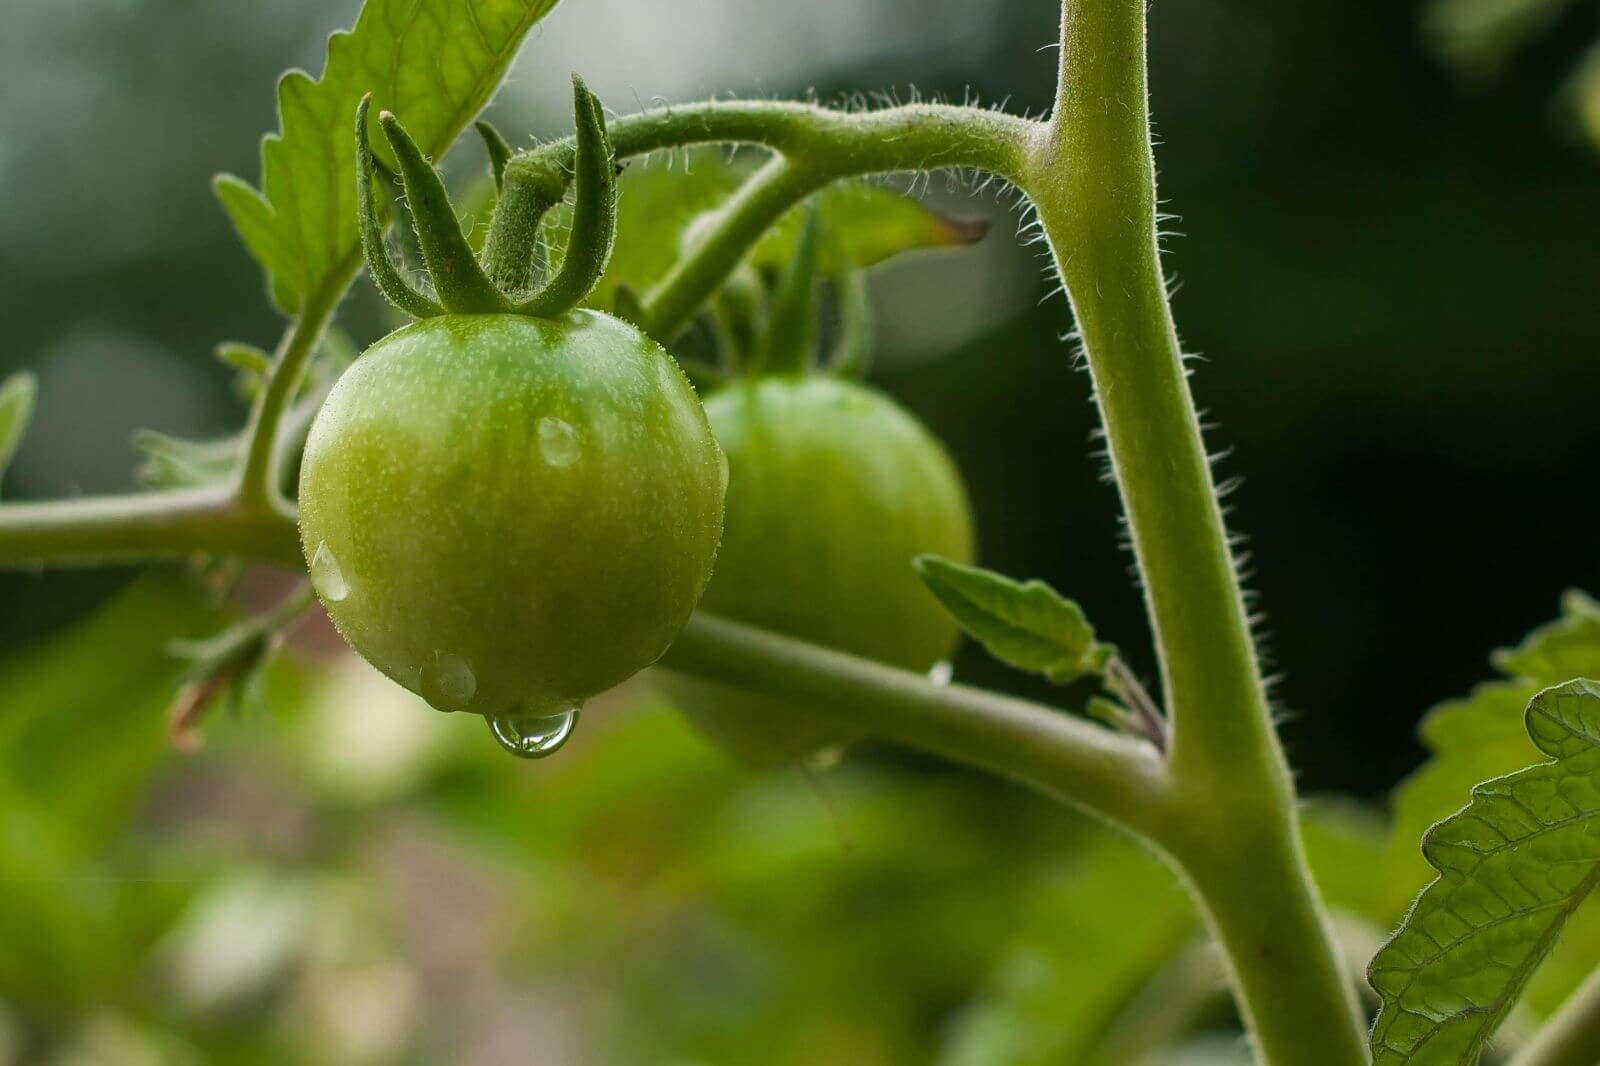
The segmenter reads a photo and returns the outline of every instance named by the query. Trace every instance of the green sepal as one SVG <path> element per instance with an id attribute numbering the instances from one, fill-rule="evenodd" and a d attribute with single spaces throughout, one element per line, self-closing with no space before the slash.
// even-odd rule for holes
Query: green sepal
<path id="1" fill-rule="evenodd" d="M 1088 676 L 1103 676 L 1116 651 L 1113 646 L 1095 640 L 1094 631 L 1080 607 L 1040 580 L 1019 582 L 992 571 L 960 564 L 936 556 L 921 555 L 912 564 L 930 590 L 963 629 L 999 660 L 1026 671 L 1040 674 L 1060 685 Z"/>
<path id="2" fill-rule="evenodd" d="M 389 254 L 385 237 L 385 225 L 377 198 L 375 163 L 368 136 L 367 117 L 371 103 L 371 93 L 363 96 L 358 105 L 355 122 L 357 198 L 358 223 L 362 250 L 369 275 L 380 292 L 400 311 L 418 319 L 445 314 L 442 306 L 413 287 L 403 276 Z"/>
<path id="3" fill-rule="evenodd" d="M 818 212 L 813 207 L 807 213 L 791 257 L 782 272 L 771 306 L 764 343 L 755 362 L 754 370 L 772 374 L 803 373 L 815 364 L 817 268 L 820 224 Z"/>
<path id="4" fill-rule="evenodd" d="M 875 339 L 875 328 L 866 273 L 864 269 L 851 267 L 836 277 L 834 286 L 840 317 L 839 334 L 827 366 L 828 373 L 855 379 L 864 378 L 870 368 Z"/>
<path id="5" fill-rule="evenodd" d="M 20 444 L 21 439 L 31 419 L 37 397 L 37 378 L 29 371 L 17 371 L 0 383 L 0 479 L 2 479 Z"/>
<path id="6" fill-rule="evenodd" d="M 1383 1001 L 1371 1038 L 1375 1066 L 1452 1066 L 1475 1062 L 1570 918 L 1600 881 L 1600 683 L 1578 679 L 1538 692 L 1528 704 L 1523 723 L 1537 748 L 1552 760 L 1474 786 L 1468 806 L 1432 827 L 1423 837 L 1422 852 L 1440 876 L 1421 893 L 1402 926 L 1372 960 L 1368 979 Z"/>
<path id="7" fill-rule="evenodd" d="M 462 314 L 505 312 L 511 305 L 481 267 L 461 227 L 441 177 L 391 111 L 380 112 L 378 122 L 394 154 L 421 251 L 440 303 L 448 312 Z"/>
<path id="8" fill-rule="evenodd" d="M 559 268 L 539 291 L 515 307 L 519 313 L 550 318 L 580 304 L 590 293 L 605 271 L 617 233 L 617 212 L 616 165 L 607 133 L 603 109 L 597 96 L 588 90 L 580 77 L 573 74 L 576 149 L 574 159 L 574 196 L 571 228 Z"/>
<path id="9" fill-rule="evenodd" d="M 491 124 L 485 120 L 479 120 L 473 124 L 484 143 L 490 165 L 490 172 L 494 186 L 498 190 L 503 187 L 504 174 L 506 166 L 513 152 L 511 145 L 501 133 Z"/>

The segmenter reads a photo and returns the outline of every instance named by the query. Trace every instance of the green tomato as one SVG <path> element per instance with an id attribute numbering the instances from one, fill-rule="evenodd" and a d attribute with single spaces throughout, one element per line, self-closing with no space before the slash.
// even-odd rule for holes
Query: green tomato
<path id="1" fill-rule="evenodd" d="M 567 719 L 583 700 L 628 678 L 660 657 L 686 623 L 711 574 L 722 524 L 725 466 L 698 399 L 670 355 L 631 326 L 602 312 L 575 311 L 550 321 L 518 315 L 453 315 L 421 320 L 378 341 L 338 380 L 310 430 L 299 491 L 301 542 L 321 598 L 346 641 L 378 669 L 442 710 L 478 712 L 510 730 L 542 717 Z"/>
<path id="2" fill-rule="evenodd" d="M 918 553 L 933 553 L 966 563 L 974 555 L 970 504 L 958 473 L 942 445 L 913 417 L 884 395 L 863 385 L 828 377 L 769 377 L 738 383 L 709 397 L 704 407 L 730 464 L 724 539 L 715 573 L 700 605 L 704 610 L 901 667 L 924 672 L 952 651 L 958 628 L 916 577 L 910 562 Z M 792 762 L 853 739 L 848 733 L 816 725 L 783 701 L 704 681 L 671 675 L 664 679 L 670 698 L 693 723 L 737 754 L 756 763 Z"/>

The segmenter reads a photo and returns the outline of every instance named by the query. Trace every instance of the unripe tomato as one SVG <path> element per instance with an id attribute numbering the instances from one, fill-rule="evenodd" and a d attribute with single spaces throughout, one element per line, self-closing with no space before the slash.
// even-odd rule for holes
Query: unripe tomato
<path id="1" fill-rule="evenodd" d="M 924 552 L 968 562 L 974 553 L 970 504 L 956 468 L 942 446 L 918 421 L 887 397 L 869 387 L 832 377 L 773 376 L 736 383 L 708 397 L 704 407 L 729 463 L 724 539 L 713 578 L 700 604 L 707 611 L 909 669 L 926 670 L 951 651 L 958 633 L 954 623 L 927 591 L 911 567 L 912 557 Z M 799 759 L 852 737 L 815 724 L 782 701 L 695 679 L 668 676 L 668 695 L 695 725 L 750 761 L 770 763 Z"/>
<path id="2" fill-rule="evenodd" d="M 711 573 L 723 517 L 724 466 L 699 401 L 672 358 L 633 327 L 604 313 L 575 311 L 549 321 L 520 315 L 451 315 L 421 320 L 378 341 L 338 380 L 309 433 L 299 484 L 302 545 L 320 595 L 345 639 L 378 669 L 442 710 L 478 712 L 503 723 L 562 713 L 656 661 L 686 623 Z"/>

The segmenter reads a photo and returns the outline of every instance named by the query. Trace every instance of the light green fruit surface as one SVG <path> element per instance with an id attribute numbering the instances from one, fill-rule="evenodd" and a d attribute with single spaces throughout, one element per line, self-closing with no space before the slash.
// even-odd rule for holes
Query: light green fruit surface
<path id="1" fill-rule="evenodd" d="M 711 573 L 722 524 L 725 468 L 699 401 L 671 357 L 632 327 L 601 312 L 575 311 L 550 321 L 515 315 L 447 316 L 419 321 L 377 342 L 339 379 L 310 430 L 299 485 L 301 538 L 314 583 L 340 633 L 373 665 L 438 708 L 494 715 L 561 711 L 631 676 L 660 657 L 688 619 Z"/>
<path id="2" fill-rule="evenodd" d="M 760 378 L 728 387 L 706 399 L 705 410 L 727 457 L 730 472 L 722 550 L 701 605 L 707 611 L 909 669 L 925 671 L 952 650 L 958 629 L 914 574 L 910 561 L 921 552 L 966 562 L 974 555 L 970 504 L 956 468 L 942 446 L 920 423 L 886 396 L 859 384 L 821 376 Z M 853 738 L 849 732 L 821 726 L 780 701 L 701 681 L 669 675 L 667 693 L 691 721 L 737 754 L 759 763 L 794 761 Z"/>

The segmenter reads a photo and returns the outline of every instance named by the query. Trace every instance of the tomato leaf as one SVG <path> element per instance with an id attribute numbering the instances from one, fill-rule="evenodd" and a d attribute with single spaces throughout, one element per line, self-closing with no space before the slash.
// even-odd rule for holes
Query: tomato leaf
<path id="1" fill-rule="evenodd" d="M 0 478 L 4 477 L 6 470 L 18 447 L 32 415 L 37 391 L 37 381 L 34 375 L 25 371 L 18 371 L 0 383 Z"/>
<path id="2" fill-rule="evenodd" d="M 375 106 L 399 114 L 426 154 L 440 156 L 491 98 L 530 28 L 554 7 L 557 0 L 367 0 L 353 30 L 329 38 L 324 74 L 318 81 L 298 69 L 285 74 L 277 86 L 281 132 L 263 138 L 261 190 L 229 174 L 217 177 L 214 189 L 247 248 L 267 272 L 274 303 L 289 314 L 313 297 L 324 301 L 340 293 L 359 270 L 361 259 L 356 223 L 354 143 L 350 131 L 358 101 L 365 92 L 373 91 Z"/>
<path id="3" fill-rule="evenodd" d="M 1093 629 L 1080 607 L 1041 581 L 1018 582 L 986 569 L 966 566 L 934 556 L 923 555 L 913 563 L 928 588 L 967 633 L 979 641 L 993 656 L 1017 668 L 1044 675 L 1055 683 L 1067 683 L 1082 677 L 1101 674 L 1116 651 L 1113 646 L 1095 641 Z"/>
<path id="4" fill-rule="evenodd" d="M 1372 915 L 1387 924 L 1397 922 L 1434 873 L 1415 844 L 1430 826 L 1456 811 L 1475 784 L 1525 767 L 1540 756 L 1522 723 L 1527 703 L 1540 689 L 1574 676 L 1600 676 L 1600 628 L 1591 623 L 1595 602 L 1580 592 L 1569 592 L 1563 600 L 1563 617 L 1535 631 L 1519 647 L 1496 652 L 1492 660 L 1505 671 L 1525 676 L 1478 685 L 1466 698 L 1441 704 L 1426 714 L 1418 731 L 1431 759 L 1396 789 L 1392 797 L 1393 827 L 1380 883 L 1388 896 L 1386 912 Z M 1537 1018 L 1549 1014 L 1587 975 L 1600 951 L 1600 899 L 1582 907 L 1525 992 L 1521 1008 Z"/>
<path id="5" fill-rule="evenodd" d="M 1475 786 L 1469 806 L 1430 829 L 1423 839 L 1423 855 L 1441 874 L 1420 896 L 1401 928 L 1373 959 L 1368 977 L 1384 1001 L 1371 1036 L 1375 1066 L 1453 1066 L 1474 1062 L 1577 907 L 1600 881 L 1600 683 L 1579 679 L 1539 692 L 1528 705 L 1524 723 L 1535 745 L 1552 760 Z"/>
<path id="6" fill-rule="evenodd" d="M 885 185 L 857 180 L 829 185 L 812 199 L 819 213 L 820 228 L 829 238 L 822 243 L 819 269 L 826 274 L 836 274 L 849 267 L 866 268 L 911 251 L 959 246 L 976 242 L 988 232 L 987 221 L 953 218 Z M 787 213 L 761 241 L 753 253 L 753 261 L 763 268 L 781 269 L 795 254 L 805 217 L 804 205 Z"/>

